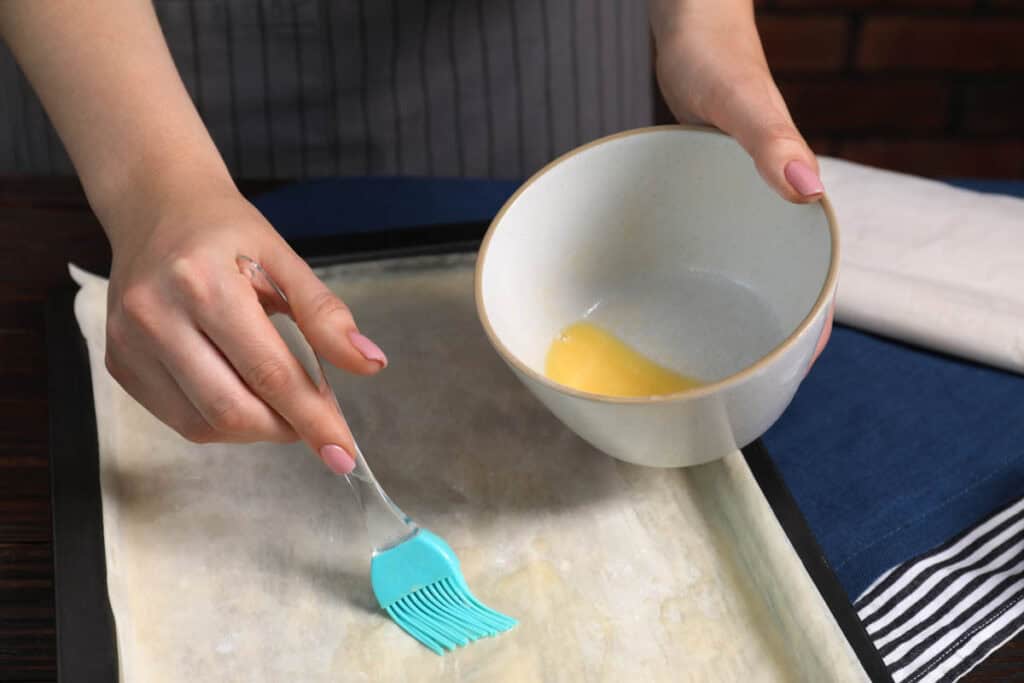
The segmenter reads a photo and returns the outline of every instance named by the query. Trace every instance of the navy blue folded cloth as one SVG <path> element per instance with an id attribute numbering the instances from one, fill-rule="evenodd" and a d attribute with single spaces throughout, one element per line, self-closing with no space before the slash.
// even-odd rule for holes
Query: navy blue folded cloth
<path id="1" fill-rule="evenodd" d="M 852 601 L 883 572 L 941 543 L 979 522 L 993 511 L 1024 494 L 1024 377 L 933 354 L 839 326 L 826 350 L 784 416 L 763 439 Z M 488 220 L 515 189 L 518 183 L 468 180 L 368 179 L 330 179 L 294 185 L 258 198 L 255 203 L 286 238 Z M 977 181 L 961 183 L 976 189 L 1024 193 L 1024 184 L 1003 183 L 992 188 Z"/>
<path id="2" fill-rule="evenodd" d="M 763 439 L 834 570 L 853 600 L 884 571 L 943 542 L 979 521 L 996 509 L 1024 495 L 1024 377 L 925 352 L 844 327 L 836 327 L 829 344 L 785 414 Z"/>
<path id="3" fill-rule="evenodd" d="M 257 198 L 254 203 L 281 234 L 290 239 L 400 229 L 418 226 L 444 225 L 489 221 L 519 185 L 519 181 L 497 181 L 466 179 L 434 179 L 369 177 L 313 180 L 284 187 Z"/>
<path id="4" fill-rule="evenodd" d="M 914 348 L 837 325 L 828 347 L 779 422 L 763 438 L 835 572 L 852 600 L 885 571 L 953 537 L 1024 494 L 1024 377 Z M 954 183 L 971 189 L 1024 195 L 1024 183 L 973 181 Z"/>

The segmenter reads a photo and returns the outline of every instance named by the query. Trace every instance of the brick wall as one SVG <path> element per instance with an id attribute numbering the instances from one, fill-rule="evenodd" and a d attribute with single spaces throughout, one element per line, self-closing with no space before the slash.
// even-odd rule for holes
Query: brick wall
<path id="1" fill-rule="evenodd" d="M 940 177 L 962 176 L 1024 178 L 1024 0 L 757 0 L 758 21 L 769 62 L 798 125 L 817 152 L 924 175 Z"/>

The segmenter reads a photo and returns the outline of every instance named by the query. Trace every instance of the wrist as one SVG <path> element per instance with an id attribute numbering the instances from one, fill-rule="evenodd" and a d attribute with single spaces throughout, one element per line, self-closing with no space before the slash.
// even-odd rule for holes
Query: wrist
<path id="1" fill-rule="evenodd" d="M 179 153 L 172 155 L 155 155 L 141 158 L 119 173 L 106 174 L 101 182 L 85 183 L 90 202 L 115 250 L 122 244 L 144 237 L 147 231 L 160 224 L 160 217 L 177 208 L 201 204 L 209 199 L 240 196 L 226 167 L 216 153 L 209 155 Z"/>
<path id="2" fill-rule="evenodd" d="M 649 7 L 651 27 L 657 53 L 662 54 L 676 52 L 685 49 L 685 45 L 694 34 L 706 38 L 714 35 L 720 39 L 734 33 L 745 34 L 756 33 L 752 0 L 651 0 Z"/>

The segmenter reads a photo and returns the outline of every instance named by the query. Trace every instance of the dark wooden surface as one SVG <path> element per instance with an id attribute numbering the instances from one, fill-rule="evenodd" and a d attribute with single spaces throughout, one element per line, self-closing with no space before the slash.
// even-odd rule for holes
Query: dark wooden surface
<path id="1" fill-rule="evenodd" d="M 44 303 L 48 292 L 69 282 L 66 267 L 70 260 L 88 269 L 105 270 L 110 253 L 96 219 L 92 215 L 76 182 L 69 180 L 26 180 L 0 178 L 0 681 L 55 681 L 56 673 L 52 559 L 50 540 L 50 502 L 48 466 Z M 1024 637 L 1018 636 L 965 679 L 970 682 L 1024 680 Z M 242 188 L 251 194 L 269 187 L 257 184 Z"/>

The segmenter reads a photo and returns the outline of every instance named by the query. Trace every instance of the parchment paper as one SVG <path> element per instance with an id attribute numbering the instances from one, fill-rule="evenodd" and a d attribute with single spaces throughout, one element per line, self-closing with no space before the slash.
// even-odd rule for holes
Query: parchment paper
<path id="1" fill-rule="evenodd" d="M 192 445 L 159 423 L 122 391 L 103 368 L 106 281 L 80 272 L 76 314 L 89 347 L 99 433 L 108 581 L 123 681 L 459 681 L 859 681 L 867 678 L 766 503 L 739 452 L 719 462 L 686 470 L 646 469 L 620 463 L 595 451 L 563 427 L 520 385 L 486 341 L 472 306 L 472 256 L 447 256 L 333 267 L 322 274 L 354 310 L 362 330 L 387 350 L 392 366 L 371 380 L 329 372 L 358 441 L 386 490 L 407 513 L 448 540 L 460 558 L 469 584 L 483 601 L 522 620 L 517 630 L 440 658 L 404 634 L 377 609 L 368 582 L 369 552 L 345 481 L 335 477 L 299 445 Z"/>
<path id="2" fill-rule="evenodd" d="M 822 177 L 835 208 L 842 235 L 841 275 L 837 295 L 836 320 L 868 331 L 1024 374 L 1024 199 L 954 188 L 946 183 L 870 167 L 830 157 L 820 157 Z"/>

